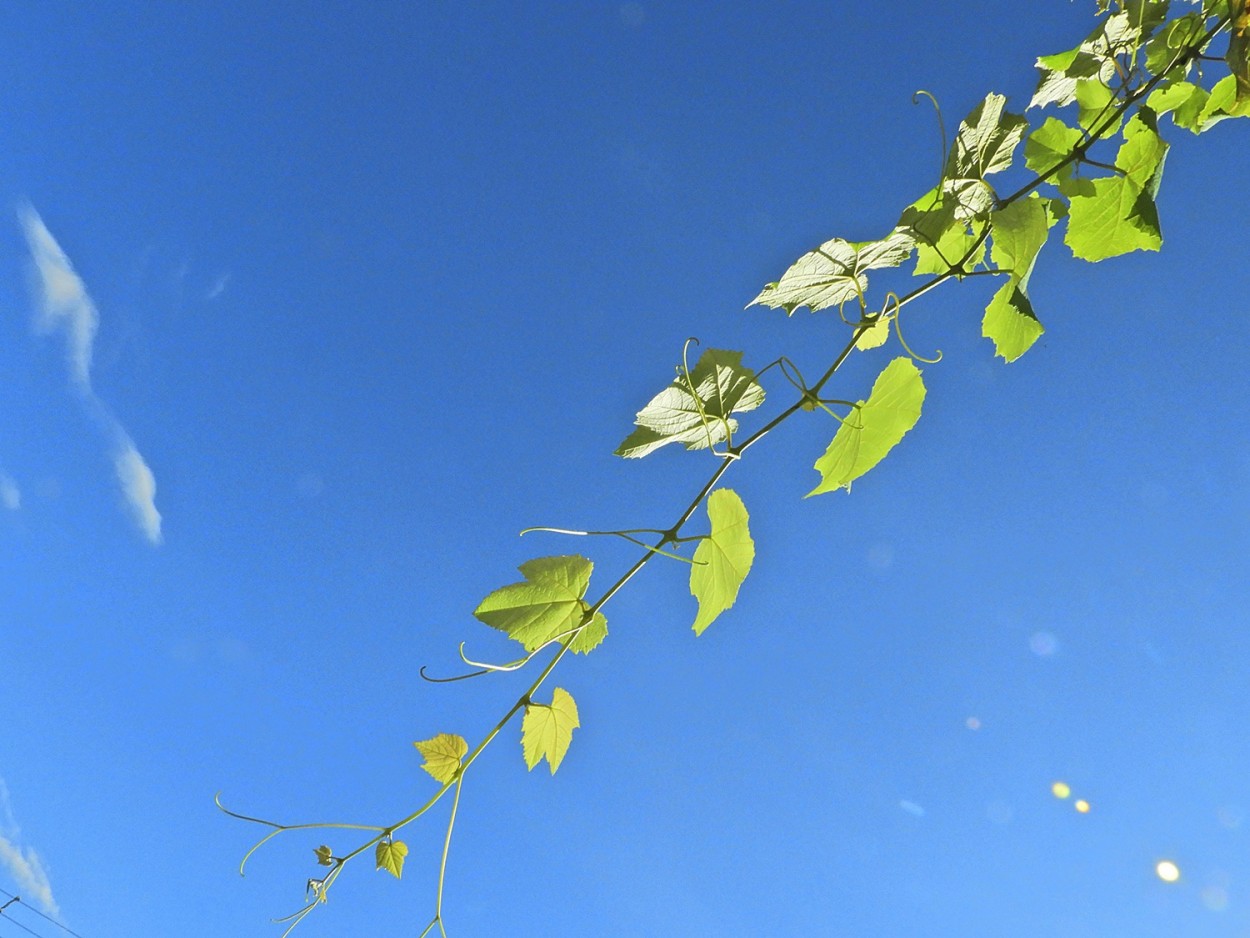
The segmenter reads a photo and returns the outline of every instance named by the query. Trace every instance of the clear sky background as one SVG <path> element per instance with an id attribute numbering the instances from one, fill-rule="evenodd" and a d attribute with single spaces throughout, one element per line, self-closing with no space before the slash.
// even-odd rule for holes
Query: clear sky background
<path id="1" fill-rule="evenodd" d="M 434 687 L 417 672 L 455 673 L 458 641 L 475 657 L 508 658 L 508 645 L 470 612 L 529 557 L 583 551 L 597 563 L 592 594 L 633 560 L 626 544 L 516 535 L 524 526 L 665 527 L 712 470 L 711 457 L 667 449 L 639 463 L 611 456 L 641 406 L 668 381 L 688 335 L 762 365 L 785 353 L 816 374 L 845 339 L 836 317 L 742 307 L 797 256 L 828 237 L 879 238 L 937 176 L 939 142 L 932 109 L 911 92 L 932 90 L 951 128 L 990 90 L 1027 104 L 1036 55 L 1072 48 L 1092 26 L 1092 3 L 771 4 L 8 3 L 0 19 L 0 661 L 0 887 L 87 937 L 277 935 L 268 919 L 299 907 L 319 842 L 345 852 L 355 841 L 335 834 L 279 838 L 239 878 L 236 863 L 260 831 L 220 815 L 211 800 L 281 821 L 393 822 L 434 790 L 411 743 L 445 731 L 478 739 L 524 688 L 525 674 Z M 558 775 L 526 771 L 510 729 L 468 775 L 448 871 L 445 917 L 452 936 L 1250 936 L 1250 585 L 1250 438 L 1247 433 L 1246 198 L 1250 121 L 1228 122 L 1198 139 L 1176 131 L 1160 198 L 1165 250 L 1085 266 L 1052 238 L 1031 285 L 1047 334 L 1019 363 L 1005 367 L 978 333 L 990 282 L 944 287 L 908 313 L 908 341 L 945 359 L 924 369 L 930 396 L 917 429 L 853 491 L 803 501 L 835 425 L 820 414 L 789 422 L 726 478 L 749 508 L 759 557 L 737 605 L 696 640 L 685 566 L 655 563 L 606 609 L 612 634 L 594 655 L 562 663 L 556 682 L 577 697 L 583 724 Z M 416 934 L 431 914 L 445 811 L 404 833 L 411 850 L 403 878 L 351 867 L 301 935 Z M 856 359 L 829 392 L 862 398 L 890 353 Z M 52 923 L 16 906 L 0 917 L 0 935 L 62 935 Z M 39 262 L 56 289 L 49 308 L 31 288 Z M 768 414 L 791 397 L 774 373 Z M 1154 873 L 1163 858 L 1182 870 L 1174 885 Z"/>

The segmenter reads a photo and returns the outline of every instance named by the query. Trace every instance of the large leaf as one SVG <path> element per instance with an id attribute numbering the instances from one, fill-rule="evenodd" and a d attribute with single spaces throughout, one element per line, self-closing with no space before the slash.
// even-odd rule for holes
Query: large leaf
<path id="1" fill-rule="evenodd" d="M 1029 136 L 1025 144 L 1024 155 L 1026 168 L 1040 175 L 1049 172 L 1065 160 L 1082 140 L 1083 136 L 1080 130 L 1068 126 L 1056 118 L 1050 117 Z M 1049 181 L 1055 184 L 1066 194 L 1070 194 L 1067 185 L 1075 169 L 1075 161 L 1069 161 L 1050 177 Z"/>
<path id="2" fill-rule="evenodd" d="M 779 281 L 769 284 L 748 304 L 784 309 L 788 315 L 803 305 L 813 312 L 830 307 L 839 307 L 847 302 L 862 297 L 867 285 L 866 270 L 897 266 L 909 257 L 913 247 L 913 239 L 905 230 L 897 229 L 881 241 L 857 242 L 834 239 L 822 244 L 819 248 L 804 255 L 785 272 Z"/>
<path id="3" fill-rule="evenodd" d="M 440 734 L 428 740 L 415 742 L 414 745 L 424 758 L 423 769 L 444 786 L 454 780 L 460 768 L 461 761 L 468 751 L 468 745 L 464 738 L 455 734 Z"/>
<path id="4" fill-rule="evenodd" d="M 946 179 L 940 187 L 931 190 L 906 209 L 901 216 L 896 230 L 903 231 L 915 242 L 917 254 L 913 275 L 944 274 L 967 255 L 962 269 L 970 270 L 983 260 L 985 246 L 978 238 L 985 217 L 993 203 L 993 192 L 984 181 L 975 179 Z"/>
<path id="5" fill-rule="evenodd" d="M 741 364 L 742 352 L 707 349 L 688 376 L 680 370 L 672 384 L 657 395 L 636 416 L 637 428 L 620 445 L 614 454 L 628 458 L 640 458 L 667 444 L 682 443 L 690 450 L 705 448 L 726 440 L 737 428 L 737 421 L 728 415 L 753 410 L 763 403 L 765 395 L 752 370 Z"/>
<path id="6" fill-rule="evenodd" d="M 522 744 L 524 756 L 528 769 L 532 770 L 543 757 L 547 759 L 551 774 L 555 774 L 569 747 L 574 729 L 580 726 L 576 704 L 572 696 L 562 688 L 556 687 L 553 692 L 552 704 L 546 705 L 531 702 L 526 705 L 522 726 Z"/>
<path id="7" fill-rule="evenodd" d="M 1011 164 L 1013 153 L 1028 126 L 1027 120 L 1021 116 L 1002 112 L 1007 98 L 991 92 L 969 115 L 961 124 L 947 161 L 944 176 L 951 179 L 982 179 L 987 175 L 1007 169 Z"/>
<path id="8" fill-rule="evenodd" d="M 1109 86 L 1117 72 L 1115 57 L 1133 54 L 1137 48 L 1163 22 L 1168 4 L 1159 0 L 1129 1 L 1121 11 L 1104 19 L 1077 48 L 1037 59 L 1036 67 L 1043 73 L 1028 108 L 1043 107 L 1050 104 L 1064 106 L 1075 101 L 1078 83 L 1085 81 Z"/>
<path id="9" fill-rule="evenodd" d="M 808 494 L 814 495 L 843 488 L 850 490 L 852 482 L 878 464 L 915 424 L 919 418 L 925 394 L 925 388 L 919 370 L 909 357 L 899 357 L 890 362 L 877 378 L 867 401 L 861 401 L 844 420 L 824 455 L 816 462 L 815 469 L 822 474 L 822 482 Z"/>
<path id="10" fill-rule="evenodd" d="M 690 591 L 698 601 L 698 612 L 692 628 L 699 635 L 723 612 L 734 605 L 740 587 L 750 570 L 754 559 L 754 543 L 749 532 L 747 511 L 739 496 L 731 489 L 717 489 L 707 498 L 707 511 L 711 525 L 710 535 L 702 540 L 694 554 L 690 577 Z"/>
<path id="11" fill-rule="evenodd" d="M 1010 271 L 1009 279 L 996 293 L 988 307 L 982 323 L 982 335 L 994 341 L 996 353 L 1011 363 L 1026 352 L 1044 331 L 1033 310 L 1027 294 L 1027 286 L 1037 255 L 1047 238 L 1049 229 L 1047 210 L 1042 198 L 1030 197 L 1011 204 L 991 215 L 993 238 L 990 258 L 999 269 Z"/>
<path id="12" fill-rule="evenodd" d="M 1097 261 L 1139 250 L 1158 250 L 1162 242 L 1157 213 L 1152 196 L 1126 177 L 1116 176 L 1094 180 L 1083 189 L 1084 194 L 1074 195 L 1071 200 L 1068 228 L 1065 241 L 1076 257 L 1091 261 Z"/>
<path id="13" fill-rule="evenodd" d="M 581 624 L 588 607 L 583 600 L 593 568 L 591 561 L 578 555 L 539 558 L 525 562 L 519 569 L 526 580 L 497 589 L 488 595 L 473 612 L 477 618 L 521 643 L 529 651 L 533 651 L 560 635 L 570 631 Z M 597 630 L 600 626 L 594 620 L 586 625 L 586 630 Z M 601 628 L 606 634 L 606 621 Z"/>

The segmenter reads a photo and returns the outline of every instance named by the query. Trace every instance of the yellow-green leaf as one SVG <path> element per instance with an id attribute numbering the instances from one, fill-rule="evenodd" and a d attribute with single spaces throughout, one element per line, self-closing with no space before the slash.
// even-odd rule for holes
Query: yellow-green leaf
<path id="1" fill-rule="evenodd" d="M 477 618 L 521 643 L 527 651 L 533 651 L 562 634 L 570 631 L 580 625 L 587 610 L 582 598 L 586 592 L 593 567 L 592 561 L 577 555 L 535 558 L 519 566 L 525 581 L 505 586 L 490 593 L 473 612 Z M 601 631 L 606 635 L 606 621 Z"/>
<path id="2" fill-rule="evenodd" d="M 1016 360 L 1028 350 L 1044 330 L 1034 313 L 1027 294 L 1028 283 L 1037 255 L 1048 237 L 1049 219 L 1045 201 L 1035 195 L 1007 206 L 992 214 L 993 243 L 991 249 L 991 259 L 999 269 L 1009 271 L 1009 279 L 996 293 L 987 308 L 982 324 L 982 335 L 994 341 L 996 352 L 1008 362 Z"/>
<path id="3" fill-rule="evenodd" d="M 734 604 L 741 584 L 751 569 L 754 557 L 754 544 L 749 532 L 747 511 L 739 496 L 731 489 L 717 489 L 707 499 L 707 511 L 711 525 L 711 534 L 700 541 L 693 558 L 690 577 L 690 591 L 698 601 L 698 612 L 692 628 L 698 635 L 724 611 Z"/>
<path id="4" fill-rule="evenodd" d="M 554 775 L 565 755 L 571 742 L 573 731 L 580 726 L 576 704 L 572 696 L 562 688 L 556 687 L 553 692 L 552 704 L 546 705 L 531 702 L 527 704 L 522 722 L 522 741 L 523 753 L 528 769 L 532 770 L 543 758 L 547 759 L 551 774 Z"/>
<path id="5" fill-rule="evenodd" d="M 877 465 L 886 455 L 918 421 L 925 395 L 925 389 L 919 370 L 909 357 L 899 357 L 890 362 L 877 378 L 867 401 L 861 401 L 844 420 L 824 455 L 816 462 L 815 469 L 822 474 L 822 481 L 808 496 L 844 488 L 849 491 L 853 481 Z"/>
<path id="6" fill-rule="evenodd" d="M 415 742 L 414 745 L 424 758 L 422 768 L 437 781 L 445 785 L 453 781 L 459 771 L 462 758 L 468 753 L 468 746 L 465 738 L 454 734 L 440 734 L 428 740 Z"/>
<path id="7" fill-rule="evenodd" d="M 377 844 L 375 852 L 376 865 L 377 869 L 388 871 L 397 878 L 401 878 L 404 861 L 408 853 L 408 849 L 404 841 L 384 840 Z"/>

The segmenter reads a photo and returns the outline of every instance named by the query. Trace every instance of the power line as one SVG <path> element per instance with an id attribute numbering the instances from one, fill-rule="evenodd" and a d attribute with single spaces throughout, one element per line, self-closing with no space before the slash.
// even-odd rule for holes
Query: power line
<path id="1" fill-rule="evenodd" d="M 23 908 L 32 912 L 51 924 L 62 930 L 74 938 L 84 938 L 80 934 L 74 931 L 67 926 L 45 914 L 38 909 L 22 901 L 20 897 L 0 888 L 0 896 L 6 897 L 6 901 L 0 909 L 0 916 L 6 919 L 31 934 L 43 938 L 37 933 L 11 917 L 4 914 L 3 909 L 13 904 L 18 904 Z"/>

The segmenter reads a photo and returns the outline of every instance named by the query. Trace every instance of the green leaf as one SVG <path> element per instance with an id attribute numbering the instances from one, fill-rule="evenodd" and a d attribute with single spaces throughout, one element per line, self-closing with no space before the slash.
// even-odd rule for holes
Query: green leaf
<path id="1" fill-rule="evenodd" d="M 1201 133 L 1202 128 L 1199 122 L 1201 114 L 1210 96 L 1206 90 L 1190 82 L 1184 81 L 1157 88 L 1147 99 L 1148 106 L 1159 115 L 1171 112 L 1174 124 L 1195 134 Z"/>
<path id="2" fill-rule="evenodd" d="M 331 848 L 326 845 L 321 845 L 315 849 L 315 854 L 319 865 L 326 866 L 332 866 L 334 861 Z"/>
<path id="3" fill-rule="evenodd" d="M 1158 250 L 1162 242 L 1157 213 L 1151 194 L 1126 177 L 1114 176 L 1094 180 L 1086 186 L 1088 194 L 1074 195 L 1071 200 L 1068 228 L 1065 241 L 1075 256 L 1092 262 L 1140 250 Z"/>
<path id="4" fill-rule="evenodd" d="M 840 239 L 828 240 L 817 249 L 804 255 L 785 272 L 779 281 L 769 284 L 748 304 L 784 309 L 788 316 L 803 305 L 814 312 L 861 298 L 867 285 L 866 270 L 897 266 L 909 257 L 914 245 L 912 237 L 903 230 L 895 229 L 884 240 L 864 242 L 851 242 Z"/>
<path id="5" fill-rule="evenodd" d="M 574 729 L 580 726 L 576 704 L 572 696 L 562 688 L 556 687 L 553 692 L 553 699 L 550 705 L 527 703 L 522 723 L 522 744 L 525 761 L 529 770 L 533 769 L 542 758 L 546 758 L 553 776 L 556 772 L 569 747 Z"/>
<path id="6" fill-rule="evenodd" d="M 453 781 L 459 771 L 462 758 L 468 753 L 468 745 L 464 738 L 454 734 L 440 734 L 428 740 L 414 742 L 414 745 L 424 758 L 422 768 L 441 784 L 446 785 Z"/>
<path id="7" fill-rule="evenodd" d="M 1021 116 L 1003 112 L 1006 97 L 991 92 L 969 115 L 961 124 L 947 162 L 944 175 L 950 179 L 982 179 L 987 175 L 1007 169 L 1011 164 L 1013 152 L 1027 128 L 1027 120 Z"/>
<path id="8" fill-rule="evenodd" d="M 608 633 L 606 619 L 602 613 L 596 612 L 590 621 L 580 631 L 568 648 L 575 654 L 587 654 L 599 645 L 604 639 Z"/>
<path id="9" fill-rule="evenodd" d="M 1157 193 L 1168 146 L 1157 133 L 1157 122 L 1154 112 L 1147 108 L 1141 108 L 1125 126 L 1124 133 L 1125 141 L 1119 149 L 1115 162 L 1116 167 L 1123 171 L 1130 180 L 1143 190 L 1149 191 L 1152 197 Z"/>
<path id="10" fill-rule="evenodd" d="M 977 241 L 981 226 L 977 219 L 986 215 L 993 201 L 993 190 L 982 180 L 944 180 L 942 187 L 931 190 L 906 209 L 900 218 L 897 230 L 905 232 L 916 244 L 917 260 L 913 275 L 943 274 L 977 245 L 976 250 L 963 267 L 968 271 L 982 262 L 985 247 Z"/>
<path id="11" fill-rule="evenodd" d="M 405 858 L 409 852 L 405 842 L 393 840 L 383 840 L 378 843 L 375 850 L 376 868 L 380 870 L 386 870 L 397 878 L 401 878 Z"/>
<path id="12" fill-rule="evenodd" d="M 707 511 L 711 525 L 710 535 L 702 539 L 694 554 L 690 577 L 690 591 L 698 601 L 698 612 L 692 628 L 698 636 L 723 612 L 733 606 L 740 587 L 750 570 L 754 559 L 754 543 L 749 532 L 747 511 L 739 496 L 730 489 L 717 489 L 707 499 Z"/>
<path id="13" fill-rule="evenodd" d="M 1218 123 L 1231 117 L 1250 116 L 1250 103 L 1237 101 L 1237 77 L 1230 74 L 1219 81 L 1214 85 L 1196 120 L 1196 132 L 1201 133 Z"/>
<path id="14" fill-rule="evenodd" d="M 526 580 L 494 590 L 475 609 L 474 614 L 478 619 L 521 643 L 527 651 L 533 651 L 560 635 L 568 632 L 580 625 L 588 607 L 582 598 L 586 592 L 593 567 L 591 561 L 579 555 L 568 555 L 539 558 L 525 562 L 518 568 Z M 593 631 L 598 630 L 593 621 L 586 626 Z M 606 635 L 606 621 L 602 627 Z"/>
<path id="15" fill-rule="evenodd" d="M 850 490 L 852 482 L 878 464 L 915 424 L 919 418 L 925 394 L 925 388 L 918 369 L 909 357 L 899 357 L 890 362 L 877 378 L 867 401 L 861 401 L 845 419 L 825 453 L 815 464 L 815 469 L 822 474 L 822 482 L 807 495 L 811 496 L 842 488 Z"/>
<path id="16" fill-rule="evenodd" d="M 884 344 L 888 339 L 890 330 L 890 317 L 882 315 L 870 326 L 862 332 L 856 342 L 856 349 L 865 351 L 877 348 Z"/>
<path id="17" fill-rule="evenodd" d="M 672 384 L 657 395 L 635 416 L 637 428 L 618 447 L 614 454 L 627 458 L 640 458 L 669 443 L 682 443 L 690 450 L 706 448 L 726 440 L 737 430 L 737 421 L 728 415 L 753 410 L 763 403 L 766 394 L 756 380 L 754 372 L 741 364 L 742 352 L 708 349 L 703 353 L 688 378 L 681 369 Z"/>
<path id="18" fill-rule="evenodd" d="M 1009 279 L 996 293 L 987 308 L 982 324 L 982 335 L 994 341 L 996 352 L 1008 362 L 1015 361 L 1028 350 L 1044 330 L 1034 312 L 1027 294 L 1028 281 L 1034 267 L 1037 255 L 1047 238 L 1049 231 L 1048 212 L 1042 198 L 1031 197 L 1011 204 L 991 215 L 993 238 L 990 258 L 999 269 L 1011 271 Z"/>
<path id="19" fill-rule="evenodd" d="M 1195 12 L 1176 17 L 1167 23 L 1146 45 L 1146 64 L 1149 71 L 1156 75 L 1165 74 L 1169 66 L 1173 64 L 1184 49 L 1203 35 L 1205 31 L 1205 16 Z M 1189 71 L 1192 66 L 1192 60 L 1185 68 L 1176 70 L 1174 78 L 1183 78 Z"/>
<path id="20" fill-rule="evenodd" d="M 1231 18 L 1229 43 L 1226 52 L 1225 58 L 1235 82 L 1235 100 L 1237 105 L 1242 106 L 1250 104 L 1250 6 L 1246 0 L 1233 0 L 1230 9 Z"/>
<path id="21" fill-rule="evenodd" d="M 1101 131 L 1100 136 L 1105 137 L 1115 132 L 1119 126 L 1123 115 L 1117 115 L 1108 124 L 1107 119 L 1116 111 L 1116 98 L 1112 90 L 1099 80 L 1082 80 L 1077 83 L 1075 97 L 1078 104 L 1078 125 L 1091 134 L 1096 130 Z"/>
<path id="22" fill-rule="evenodd" d="M 1083 139 L 1082 131 L 1068 126 L 1056 118 L 1050 117 L 1029 136 L 1025 144 L 1024 155 L 1026 167 L 1041 176 L 1069 157 Z M 1075 167 L 1075 160 L 1066 164 L 1049 179 L 1063 190 L 1068 179 L 1072 177 Z"/>

